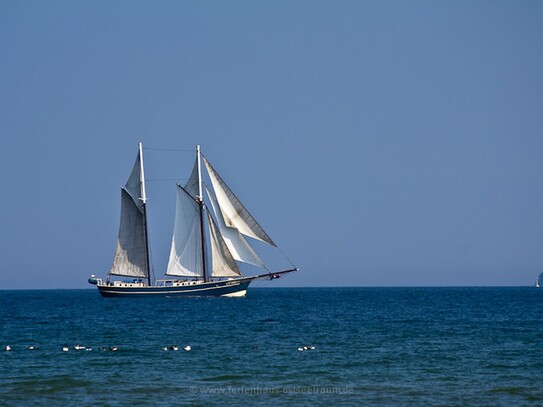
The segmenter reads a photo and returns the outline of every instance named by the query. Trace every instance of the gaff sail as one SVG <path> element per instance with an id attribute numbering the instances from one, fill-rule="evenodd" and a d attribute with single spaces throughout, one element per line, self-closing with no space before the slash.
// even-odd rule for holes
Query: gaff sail
<path id="1" fill-rule="evenodd" d="M 144 203 L 145 197 L 145 187 L 142 163 L 141 145 L 132 171 L 126 183 L 121 189 L 121 212 L 119 229 L 116 250 L 113 264 L 109 273 L 112 275 L 145 278 L 149 278 L 149 269 L 148 265 L 146 224 Z"/>

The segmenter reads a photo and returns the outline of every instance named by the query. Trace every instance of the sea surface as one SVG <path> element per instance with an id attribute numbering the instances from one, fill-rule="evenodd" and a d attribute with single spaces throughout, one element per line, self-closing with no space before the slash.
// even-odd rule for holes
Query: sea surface
<path id="1" fill-rule="evenodd" d="M 543 289 L 527 288 L 307 288 L 303 289 L 251 288 L 246 298 L 101 298 L 96 290 L 0 291 L 0 406 L 51 405 L 74 406 L 98 405 L 119 406 L 149 406 L 190 405 L 213 406 L 236 405 L 258 406 L 305 405 L 389 406 L 406 405 L 439 406 L 543 406 Z M 76 343 L 93 350 L 73 350 Z M 162 349 L 172 345 L 179 345 L 179 351 Z"/>

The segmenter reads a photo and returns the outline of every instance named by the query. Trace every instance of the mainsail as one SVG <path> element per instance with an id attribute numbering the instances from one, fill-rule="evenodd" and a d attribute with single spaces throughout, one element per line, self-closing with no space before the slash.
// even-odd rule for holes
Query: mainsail
<path id="1" fill-rule="evenodd" d="M 178 185 L 177 192 L 176 212 L 173 236 L 168 266 L 166 274 L 168 275 L 198 277 L 203 275 L 202 256 L 202 234 L 200 226 L 200 213 L 197 202 L 184 188 Z"/>
<path id="2" fill-rule="evenodd" d="M 121 189 L 121 216 L 116 251 L 114 261 L 109 274 L 113 275 L 145 278 L 149 278 L 149 271 L 147 249 L 147 241 L 145 211 L 145 184 L 142 163 L 142 151 L 141 145 L 131 174 L 126 183 Z"/>

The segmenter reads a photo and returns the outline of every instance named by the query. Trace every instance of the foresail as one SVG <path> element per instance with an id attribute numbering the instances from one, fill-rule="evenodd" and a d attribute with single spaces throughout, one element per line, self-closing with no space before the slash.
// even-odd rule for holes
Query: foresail
<path id="1" fill-rule="evenodd" d="M 178 185 L 177 192 L 176 209 L 174 229 L 170 254 L 168 266 L 166 274 L 172 276 L 186 276 L 195 277 L 202 276 L 202 253 L 199 209 L 195 201 L 182 187 Z"/>
<path id="2" fill-rule="evenodd" d="M 245 235 L 267 243 L 273 246 L 277 246 L 275 244 L 254 218 L 251 215 L 222 179 L 216 172 L 204 156 L 204 161 L 215 192 L 219 207 L 224 219 L 226 226 L 235 228 L 241 233 Z"/>
<path id="3" fill-rule="evenodd" d="M 219 231 L 213 219 L 208 211 L 207 211 L 210 233 L 212 260 L 212 270 L 211 277 L 239 277 L 241 273 Z"/>
<path id="4" fill-rule="evenodd" d="M 218 209 L 218 203 L 212 193 L 206 188 L 206 190 L 217 224 L 219 230 L 232 256 L 235 260 L 254 265 L 255 266 L 265 268 L 264 264 L 245 239 L 239 232 L 237 229 L 226 226 L 222 215 Z"/>
<path id="5" fill-rule="evenodd" d="M 121 218 L 114 262 L 109 274 L 113 275 L 146 278 L 148 277 L 147 272 L 148 268 L 147 264 L 145 235 L 143 214 L 131 195 L 126 188 L 121 188 Z"/>

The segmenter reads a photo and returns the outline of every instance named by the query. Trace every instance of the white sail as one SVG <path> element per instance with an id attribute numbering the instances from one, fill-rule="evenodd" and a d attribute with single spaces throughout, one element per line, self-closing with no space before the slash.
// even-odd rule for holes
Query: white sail
<path id="1" fill-rule="evenodd" d="M 178 184 L 177 193 L 176 212 L 173 236 L 168 266 L 166 274 L 172 276 L 186 276 L 195 277 L 202 276 L 202 243 L 200 227 L 200 216 L 197 202 Z"/>
<path id="2" fill-rule="evenodd" d="M 242 234 L 267 243 L 273 246 L 277 246 L 275 244 L 254 218 L 251 215 L 222 179 L 213 168 L 204 156 L 204 161 L 215 192 L 219 207 L 224 219 L 226 226 L 236 228 Z"/>
<path id="3" fill-rule="evenodd" d="M 230 252 L 235 260 L 254 265 L 255 266 L 265 268 L 264 264 L 245 239 L 239 232 L 237 229 L 226 226 L 222 215 L 218 209 L 218 203 L 212 193 L 206 188 L 206 191 L 209 198 L 210 204 L 216 219 L 219 230 Z"/>
<path id="4" fill-rule="evenodd" d="M 109 274 L 114 275 L 147 278 L 148 274 L 147 256 L 146 252 L 145 215 L 143 208 L 142 193 L 143 185 L 140 150 L 132 171 L 125 185 L 121 190 L 121 216 L 116 251 L 113 264 Z"/>
<path id="5" fill-rule="evenodd" d="M 212 259 L 212 270 L 211 277 L 238 277 L 242 275 L 237 265 L 221 235 L 219 230 L 216 226 L 214 221 L 208 211 L 207 211 L 210 234 Z"/>
<path id="6" fill-rule="evenodd" d="M 114 261 L 109 274 L 114 275 L 147 278 L 147 265 L 146 248 L 143 218 L 142 214 L 135 204 L 132 198 L 125 189 L 121 189 L 121 219 L 118 236 L 116 251 Z"/>

